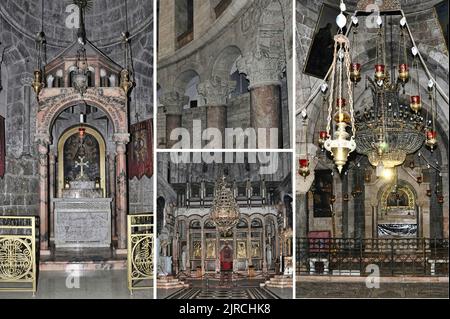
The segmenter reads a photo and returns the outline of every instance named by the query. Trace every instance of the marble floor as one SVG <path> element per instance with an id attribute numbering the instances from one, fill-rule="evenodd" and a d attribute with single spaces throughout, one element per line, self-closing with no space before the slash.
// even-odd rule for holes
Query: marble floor
<path id="1" fill-rule="evenodd" d="M 216 280 L 211 280 L 207 282 L 204 280 L 193 280 L 189 282 L 191 286 L 190 288 L 178 289 L 157 289 L 157 299 L 292 299 L 293 296 L 292 289 L 266 288 L 262 288 L 258 285 L 263 281 L 253 280 L 241 280 L 234 282 L 234 284 L 227 287 L 221 287 Z"/>
<path id="2" fill-rule="evenodd" d="M 372 298 L 376 299 L 401 298 L 449 298 L 449 283 L 382 283 L 378 289 L 368 289 L 364 283 L 334 282 L 296 282 L 297 298 Z"/>
<path id="3" fill-rule="evenodd" d="M 98 270 L 94 271 L 86 271 L 78 273 L 72 273 L 70 277 L 68 273 L 61 271 L 46 271 L 39 273 L 38 290 L 34 298 L 31 293 L 26 292 L 24 293 L 0 292 L 0 299 L 73 299 L 153 299 L 153 289 L 135 291 L 131 297 L 127 285 L 127 274 L 126 270 Z"/>

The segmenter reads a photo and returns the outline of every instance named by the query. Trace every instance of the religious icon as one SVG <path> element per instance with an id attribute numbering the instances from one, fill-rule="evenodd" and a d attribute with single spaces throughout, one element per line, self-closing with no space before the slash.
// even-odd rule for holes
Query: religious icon
<path id="1" fill-rule="evenodd" d="M 239 259 L 243 259 L 247 258 L 247 246 L 245 241 L 238 241 L 237 244 L 237 258 Z"/>
<path id="2" fill-rule="evenodd" d="M 255 241 L 254 240 L 251 244 L 251 254 L 252 258 L 261 258 L 260 243 Z"/>
<path id="3" fill-rule="evenodd" d="M 206 258 L 209 259 L 215 259 L 216 257 L 216 248 L 215 241 L 213 240 L 209 240 L 211 241 L 207 241 L 207 254 Z"/>
<path id="4" fill-rule="evenodd" d="M 193 258 L 196 259 L 201 259 L 201 242 L 199 241 L 194 241 L 193 244 Z"/>

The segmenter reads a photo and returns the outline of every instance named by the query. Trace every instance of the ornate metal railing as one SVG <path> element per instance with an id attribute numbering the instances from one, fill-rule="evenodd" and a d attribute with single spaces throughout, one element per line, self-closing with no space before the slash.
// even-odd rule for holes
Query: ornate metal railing
<path id="1" fill-rule="evenodd" d="M 373 239 L 333 238 L 297 238 L 296 247 L 296 265 L 297 275 L 340 275 L 365 276 L 377 270 L 380 276 L 448 276 L 449 246 L 449 239 L 409 238 Z"/>
<path id="2" fill-rule="evenodd" d="M 141 289 L 151 289 L 153 285 L 153 267 L 154 263 L 153 252 L 154 230 L 153 214 L 144 214 L 140 215 L 128 215 L 128 287 L 131 294 L 134 290 Z"/>
<path id="3" fill-rule="evenodd" d="M 29 292 L 36 293 L 36 256 L 35 217 L 0 216 L 0 291 Z"/>

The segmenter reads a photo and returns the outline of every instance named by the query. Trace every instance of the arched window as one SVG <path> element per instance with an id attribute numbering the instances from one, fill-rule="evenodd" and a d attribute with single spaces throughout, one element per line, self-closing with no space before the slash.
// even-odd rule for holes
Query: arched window
<path id="1" fill-rule="evenodd" d="M 193 40 L 194 22 L 194 4 L 193 0 L 175 0 L 175 24 L 176 38 L 177 48 L 181 48 Z"/>

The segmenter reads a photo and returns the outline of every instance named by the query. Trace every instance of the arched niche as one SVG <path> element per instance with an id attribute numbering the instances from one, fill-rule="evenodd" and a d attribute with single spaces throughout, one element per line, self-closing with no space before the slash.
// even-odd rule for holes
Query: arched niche
<path id="1" fill-rule="evenodd" d="M 79 130 L 80 126 L 75 126 L 65 131 L 61 136 L 58 142 L 58 177 L 58 197 L 61 197 L 61 193 L 64 186 L 64 182 L 66 177 L 64 169 L 66 159 L 64 155 L 66 151 L 66 145 L 69 139 L 79 134 Z M 106 197 L 106 161 L 105 157 L 106 151 L 106 146 L 105 141 L 103 137 L 100 132 L 93 128 L 88 126 L 84 125 L 85 133 L 86 134 L 85 139 L 92 137 L 98 144 L 99 170 L 100 176 L 100 184 L 103 192 L 103 196 Z"/>
<path id="2" fill-rule="evenodd" d="M 200 82 L 200 76 L 196 71 L 192 70 L 188 70 L 183 72 L 179 75 L 175 81 L 174 86 L 175 91 L 180 93 L 183 96 L 189 96 L 188 104 L 181 106 L 183 110 L 190 107 L 192 101 L 198 101 L 198 95 L 197 86 Z"/>

